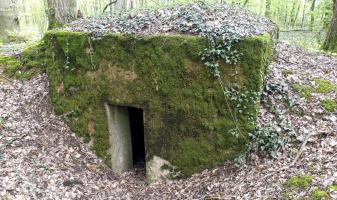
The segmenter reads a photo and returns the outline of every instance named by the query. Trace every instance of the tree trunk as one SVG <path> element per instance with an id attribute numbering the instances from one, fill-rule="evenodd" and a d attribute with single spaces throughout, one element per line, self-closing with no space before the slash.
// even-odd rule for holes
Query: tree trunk
<path id="1" fill-rule="evenodd" d="M 337 53 L 337 0 L 333 0 L 333 15 L 328 32 L 326 38 L 325 43 L 324 41 L 323 49 L 329 51 Z"/>
<path id="2" fill-rule="evenodd" d="M 294 18 L 293 17 L 292 27 L 296 27 L 295 26 L 298 16 L 300 8 L 300 2 L 299 4 L 296 11 Z"/>
<path id="3" fill-rule="evenodd" d="M 0 40 L 2 40 L 5 42 L 7 41 L 8 37 L 8 31 L 14 31 L 18 29 L 19 29 L 19 21 L 18 14 L 16 6 L 16 0 L 0 0 L 0 24 L 1 22 L 0 29 Z"/>
<path id="4" fill-rule="evenodd" d="M 247 4 L 248 4 L 249 0 L 245 0 L 244 4 L 243 5 L 245 8 Z"/>
<path id="5" fill-rule="evenodd" d="M 271 0 L 266 0 L 266 5 L 265 16 L 269 18 L 270 18 L 271 13 L 270 8 L 271 10 Z"/>
<path id="6" fill-rule="evenodd" d="M 310 26 L 310 30 L 313 31 L 314 27 L 314 13 L 316 0 L 312 0 L 312 3 L 310 11 L 311 9 L 311 17 Z"/>
<path id="7" fill-rule="evenodd" d="M 287 25 L 288 17 L 288 6 L 286 3 L 285 12 L 285 17 L 284 22 L 284 26 L 286 30 L 288 29 Z"/>
<path id="8" fill-rule="evenodd" d="M 290 24 L 288 25 L 292 26 L 295 16 L 295 11 L 297 0 L 294 0 L 293 2 L 291 11 L 290 16 Z"/>
<path id="9" fill-rule="evenodd" d="M 48 17 L 48 20 L 49 24 L 48 29 L 52 29 L 58 27 L 59 27 L 75 19 L 76 19 L 76 13 L 77 15 L 76 8 L 76 0 L 47 0 L 46 13 Z"/>
<path id="10" fill-rule="evenodd" d="M 330 24 L 332 18 L 333 12 L 331 9 L 332 6 L 333 8 L 333 2 L 330 0 L 325 0 L 324 2 L 323 17 L 322 22 L 322 26 L 324 31 L 328 31 Z"/>
<path id="11" fill-rule="evenodd" d="M 127 0 L 116 0 L 118 1 L 114 4 L 115 6 L 115 10 L 118 12 L 122 12 L 120 11 L 126 10 L 127 6 Z"/>
<path id="12" fill-rule="evenodd" d="M 111 17 L 113 14 L 113 6 L 111 5 L 109 7 L 109 11 Z M 112 4 L 113 2 L 113 0 L 110 0 L 109 3 Z M 118 1 L 119 0 L 117 0 L 117 1 Z"/>
<path id="13" fill-rule="evenodd" d="M 304 26 L 305 17 L 306 9 L 306 1 L 308 0 L 305 0 L 304 3 L 302 17 L 301 28 L 305 27 Z"/>

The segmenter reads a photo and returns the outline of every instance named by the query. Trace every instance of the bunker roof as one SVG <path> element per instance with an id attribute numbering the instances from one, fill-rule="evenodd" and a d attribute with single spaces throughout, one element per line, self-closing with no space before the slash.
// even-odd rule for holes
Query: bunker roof
<path id="1" fill-rule="evenodd" d="M 202 35 L 206 32 L 215 32 L 228 31 L 236 34 L 240 37 L 259 35 L 266 33 L 273 33 L 277 26 L 270 20 L 266 18 L 260 17 L 253 13 L 237 6 L 231 6 L 224 4 L 219 4 L 207 5 L 200 3 L 195 4 L 179 5 L 178 6 L 156 10 L 152 9 L 131 10 L 116 14 L 116 13 L 109 17 L 97 17 L 77 20 L 69 24 L 64 29 L 68 31 L 80 32 L 84 32 L 99 36 L 108 33 L 121 33 L 142 35 L 175 34 Z"/>

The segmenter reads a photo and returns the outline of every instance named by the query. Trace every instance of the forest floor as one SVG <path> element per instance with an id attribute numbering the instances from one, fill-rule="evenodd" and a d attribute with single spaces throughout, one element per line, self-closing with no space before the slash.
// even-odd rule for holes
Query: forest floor
<path id="1" fill-rule="evenodd" d="M 337 199 L 337 115 L 335 107 L 337 88 L 337 57 L 316 53 L 282 44 L 277 44 L 277 53 L 268 73 L 265 91 L 268 95 L 261 106 L 259 120 L 259 124 L 272 124 L 288 141 L 276 160 L 267 159 L 253 152 L 240 168 L 236 168 L 231 161 L 223 164 L 224 166 L 197 174 L 185 180 L 163 181 L 148 185 L 144 180 L 144 170 L 135 169 L 119 174 L 113 173 L 92 153 L 86 145 L 71 132 L 60 116 L 55 115 L 48 99 L 48 83 L 46 74 L 39 75 L 27 81 L 0 79 L 0 199 L 189 199 L 290 199 L 323 197 Z"/>

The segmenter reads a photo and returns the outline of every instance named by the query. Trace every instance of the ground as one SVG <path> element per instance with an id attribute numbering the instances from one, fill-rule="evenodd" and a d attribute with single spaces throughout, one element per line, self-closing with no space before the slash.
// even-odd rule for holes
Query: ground
<path id="1" fill-rule="evenodd" d="M 332 199 L 337 198 L 336 186 L 337 182 L 337 126 L 337 116 L 336 109 L 325 109 L 325 102 L 336 102 L 336 92 L 337 76 L 336 72 L 337 58 L 332 56 L 319 53 L 310 52 L 283 44 L 278 44 L 275 60 L 270 66 L 266 83 L 269 89 L 260 110 L 259 124 L 270 124 L 277 129 L 288 141 L 276 160 L 268 159 L 253 151 L 250 155 L 248 160 L 238 168 L 231 162 L 224 163 L 223 167 L 202 172 L 184 180 L 163 181 L 148 185 L 144 180 L 144 170 L 136 169 L 120 174 L 113 173 L 91 152 L 87 146 L 72 133 L 63 121 L 62 116 L 55 116 L 48 99 L 48 82 L 45 74 L 39 75 L 28 81 L 8 80 L 1 77 L 0 94 L 0 163 L 0 199 L 188 199 L 203 199 L 207 197 L 223 199 L 264 199 L 268 198 L 285 199 L 298 199 L 302 197 L 306 199 Z M 308 89 L 305 96 L 301 95 L 303 86 Z"/>

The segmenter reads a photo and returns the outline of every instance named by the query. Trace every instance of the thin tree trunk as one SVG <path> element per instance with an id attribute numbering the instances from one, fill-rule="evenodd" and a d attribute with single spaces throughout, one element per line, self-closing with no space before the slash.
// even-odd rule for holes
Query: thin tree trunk
<path id="1" fill-rule="evenodd" d="M 10 32 L 19 29 L 19 21 L 18 14 L 16 6 L 16 0 L 0 0 L 0 39 L 6 42 L 8 38 L 8 31 Z"/>
<path id="2" fill-rule="evenodd" d="M 115 10 L 118 12 L 122 12 L 120 11 L 126 10 L 127 6 L 127 0 L 116 0 L 118 1 L 114 4 L 115 6 Z"/>
<path id="3" fill-rule="evenodd" d="M 337 0 L 333 0 L 333 15 L 328 32 L 323 46 L 323 49 L 328 51 L 335 52 L 337 53 Z"/>
<path id="4" fill-rule="evenodd" d="M 245 0 L 244 4 L 243 5 L 245 8 L 247 4 L 248 4 L 249 0 Z"/>
<path id="5" fill-rule="evenodd" d="M 75 19 L 76 19 L 76 13 L 77 15 L 76 8 L 76 0 L 47 0 L 47 4 L 46 9 L 47 7 L 46 13 L 48 17 L 48 20 L 49 24 L 48 29 L 52 29 L 58 27 L 59 27 Z"/>
<path id="6" fill-rule="evenodd" d="M 265 16 L 269 18 L 270 18 L 271 14 L 271 10 L 270 12 L 271 6 L 271 0 L 266 0 L 266 5 Z"/>
<path id="7" fill-rule="evenodd" d="M 315 17 L 314 16 L 315 6 L 316 0 L 312 0 L 312 3 L 310 11 L 311 9 L 311 15 L 310 26 L 310 30 L 313 31 L 314 27 L 314 23 Z"/>
<path id="8" fill-rule="evenodd" d="M 280 18 L 280 8 L 278 6 L 277 11 L 277 19 L 279 22 Z"/>
<path id="9" fill-rule="evenodd" d="M 330 23 L 332 16 L 333 13 L 331 11 L 331 7 L 333 7 L 333 2 L 331 2 L 331 5 L 330 2 L 326 3 L 328 2 L 325 0 L 324 5 L 323 13 L 322 26 L 324 31 L 328 31 L 330 24 Z M 331 1 L 332 0 L 328 0 L 329 1 Z"/>
<path id="10" fill-rule="evenodd" d="M 296 11 L 295 15 L 293 19 L 292 27 L 294 27 L 296 23 L 298 16 L 300 8 L 300 4 L 299 4 Z"/>
<path id="11" fill-rule="evenodd" d="M 288 6 L 286 5 L 285 11 L 286 15 L 285 13 L 284 25 L 285 29 L 287 29 L 287 25 L 288 15 L 288 8 L 287 10 Z"/>
<path id="12" fill-rule="evenodd" d="M 292 26 L 295 16 L 295 9 L 297 2 L 297 0 L 294 0 L 293 3 L 291 10 L 290 17 L 290 26 Z"/>
<path id="13" fill-rule="evenodd" d="M 111 17 L 113 14 L 113 6 L 111 4 L 109 7 L 109 8 L 110 13 L 109 11 Z M 112 4 L 113 0 L 110 0 L 109 3 Z M 118 1 L 119 0 L 117 0 L 117 1 Z"/>
<path id="14" fill-rule="evenodd" d="M 303 8 L 302 18 L 301 27 L 302 29 L 304 26 L 305 17 L 306 9 L 306 0 L 305 0 Z"/>

